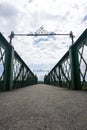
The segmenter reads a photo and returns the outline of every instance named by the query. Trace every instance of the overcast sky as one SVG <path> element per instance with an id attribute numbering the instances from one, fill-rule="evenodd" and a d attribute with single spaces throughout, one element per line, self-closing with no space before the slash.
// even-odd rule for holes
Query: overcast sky
<path id="1" fill-rule="evenodd" d="M 9 42 L 8 36 L 9 36 L 11 31 L 14 31 L 14 33 L 26 33 L 35 32 L 43 25 L 45 30 L 49 32 L 62 33 L 70 33 L 72 30 L 75 36 L 74 42 L 75 41 L 76 41 L 81 34 L 87 27 L 87 0 L 0 0 L 0 30 L 1 32 L 6 38 Z M 71 39 L 67 36 L 58 36 L 54 37 L 48 36 L 50 37 L 15 37 L 12 42 L 13 45 L 15 49 L 25 62 L 30 68 L 39 78 L 40 80 L 43 79 L 43 76 L 48 73 L 59 60 L 65 53 L 69 48 L 71 44 Z"/>

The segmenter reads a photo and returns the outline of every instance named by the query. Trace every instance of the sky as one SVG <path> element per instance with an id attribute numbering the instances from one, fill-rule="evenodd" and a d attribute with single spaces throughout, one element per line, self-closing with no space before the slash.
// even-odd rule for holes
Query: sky
<path id="1" fill-rule="evenodd" d="M 75 36 L 74 41 L 74 43 L 87 27 L 87 0 L 0 0 L 0 31 L 5 37 L 9 42 L 9 40 L 8 36 L 9 36 L 12 30 L 15 33 L 23 33 L 27 34 L 33 32 L 33 33 L 38 32 L 39 28 L 43 26 L 44 30 L 46 30 L 46 32 L 50 33 L 52 32 L 61 34 L 62 33 L 67 33 L 69 34 L 71 30 Z M 18 38 L 16 35 L 12 41 L 12 46 L 13 44 L 14 48 L 24 61 L 34 73 L 38 76 L 39 80 L 43 80 L 45 74 L 47 74 L 62 57 L 66 52 L 72 44 L 71 40 L 69 36 L 56 36 L 36 37 L 29 37 L 27 36 L 23 37 L 19 36 Z"/>

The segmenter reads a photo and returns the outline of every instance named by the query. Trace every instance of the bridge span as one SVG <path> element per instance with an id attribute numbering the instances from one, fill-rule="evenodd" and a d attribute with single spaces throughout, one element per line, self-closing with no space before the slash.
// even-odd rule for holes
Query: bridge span
<path id="1" fill-rule="evenodd" d="M 14 91 L 9 91 L 0 93 L 0 130 L 87 130 L 87 95 L 86 91 L 77 91 L 73 90 L 73 91 L 66 88 L 55 87 L 48 85 L 38 84 L 40 85 L 35 85 L 18 89 L 12 90 Z"/>
<path id="2" fill-rule="evenodd" d="M 87 28 L 77 40 L 74 44 L 71 45 L 69 49 L 65 54 L 52 69 L 48 74 L 44 76 L 44 82 L 45 84 L 57 86 L 64 87 L 74 90 L 83 90 L 83 89 L 87 90 Z M 9 91 L 18 88 L 20 88 L 31 85 L 34 85 L 38 83 L 38 78 L 31 70 L 28 66 L 20 56 L 15 50 L 13 46 L 7 41 L 1 33 L 0 34 L 0 91 Z M 39 66 L 38 67 L 39 69 Z"/>

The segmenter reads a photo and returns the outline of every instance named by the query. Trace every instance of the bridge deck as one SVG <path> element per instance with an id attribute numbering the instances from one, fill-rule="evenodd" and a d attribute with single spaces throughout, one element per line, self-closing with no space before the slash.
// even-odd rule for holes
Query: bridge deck
<path id="1" fill-rule="evenodd" d="M 87 130 L 87 92 L 81 91 L 73 91 L 62 88 L 59 88 L 51 86 L 45 85 L 39 85 L 41 84 L 32 86 L 15 90 L 10 92 L 6 92 L 0 93 L 0 130 Z"/>

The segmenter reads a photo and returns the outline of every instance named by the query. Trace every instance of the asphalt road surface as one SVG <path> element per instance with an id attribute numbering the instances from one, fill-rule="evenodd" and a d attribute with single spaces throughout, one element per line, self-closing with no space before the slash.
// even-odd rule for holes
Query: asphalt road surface
<path id="1" fill-rule="evenodd" d="M 46 85 L 38 84 L 40 85 L 35 85 L 27 87 L 14 90 L 13 91 L 0 93 L 0 130 L 87 130 L 87 92 L 85 91 L 74 91 L 63 88 L 55 87 Z"/>

